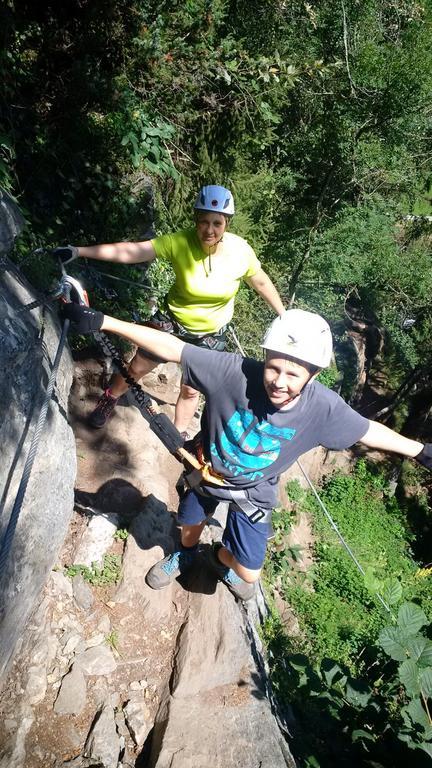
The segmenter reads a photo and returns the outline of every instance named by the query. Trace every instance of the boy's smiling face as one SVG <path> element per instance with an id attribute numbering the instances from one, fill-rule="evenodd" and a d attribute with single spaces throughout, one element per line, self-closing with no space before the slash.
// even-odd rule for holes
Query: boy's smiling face
<path id="1" fill-rule="evenodd" d="M 307 383 L 316 377 L 318 371 L 311 372 L 311 370 L 292 358 L 285 356 L 280 353 L 269 350 L 266 353 L 263 378 L 264 387 L 267 395 L 270 401 L 275 408 L 282 410 L 291 406 Z"/>

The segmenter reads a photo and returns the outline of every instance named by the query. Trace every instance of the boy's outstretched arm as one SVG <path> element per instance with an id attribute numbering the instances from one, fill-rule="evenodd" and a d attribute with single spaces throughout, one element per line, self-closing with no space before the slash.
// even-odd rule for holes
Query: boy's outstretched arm
<path id="1" fill-rule="evenodd" d="M 122 337 L 165 360 L 173 362 L 180 362 L 182 353 L 185 343 L 173 336 L 155 329 L 130 323 L 105 315 L 99 311 L 73 303 L 62 304 L 61 313 L 63 317 L 70 320 L 74 325 L 74 329 L 77 333 L 86 334 L 101 330 L 110 332 Z"/>
<path id="2" fill-rule="evenodd" d="M 371 448 L 398 453 L 408 457 L 417 457 L 423 450 L 425 444 L 403 436 L 380 423 L 375 421 L 369 421 L 369 427 L 366 433 L 359 442 Z"/>
<path id="3" fill-rule="evenodd" d="M 151 328 L 119 320 L 115 318 L 105 315 L 101 330 L 110 332 L 127 339 L 138 346 L 160 357 L 164 360 L 172 362 L 180 362 L 182 351 L 186 343 L 167 333 Z"/>

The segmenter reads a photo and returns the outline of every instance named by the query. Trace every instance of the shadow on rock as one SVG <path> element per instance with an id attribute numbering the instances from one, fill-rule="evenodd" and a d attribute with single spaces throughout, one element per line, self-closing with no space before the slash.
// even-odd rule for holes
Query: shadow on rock
<path id="1" fill-rule="evenodd" d="M 187 592 L 209 595 L 213 595 L 215 593 L 218 582 L 216 578 L 210 571 L 206 565 L 201 553 L 196 557 L 196 563 L 188 573 L 178 579 L 178 581 Z"/>
<path id="2" fill-rule="evenodd" d="M 82 515 L 89 517 L 102 514 L 113 514 L 118 516 L 120 525 L 127 528 L 135 516 L 145 507 L 146 499 L 138 489 L 130 482 L 121 478 L 114 478 L 101 485 L 97 492 L 89 492 L 78 489 L 75 492 L 75 508 Z"/>

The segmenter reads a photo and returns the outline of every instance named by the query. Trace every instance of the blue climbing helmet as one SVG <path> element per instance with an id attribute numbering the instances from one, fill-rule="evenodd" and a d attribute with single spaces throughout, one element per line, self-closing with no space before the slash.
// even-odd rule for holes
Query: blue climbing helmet
<path id="1" fill-rule="evenodd" d="M 200 211 L 212 211 L 223 214 L 226 216 L 233 216 L 235 211 L 233 197 L 230 191 L 223 186 L 215 185 L 202 186 L 194 205 L 194 209 Z"/>

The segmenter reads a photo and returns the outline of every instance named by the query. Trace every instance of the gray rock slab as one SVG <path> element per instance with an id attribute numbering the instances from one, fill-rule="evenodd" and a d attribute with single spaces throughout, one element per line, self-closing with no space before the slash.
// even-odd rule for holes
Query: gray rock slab
<path id="1" fill-rule="evenodd" d="M 137 746 L 142 746 L 153 724 L 149 710 L 143 701 L 136 701 L 132 700 L 127 703 L 123 709 L 125 720 L 131 736 Z"/>
<path id="2" fill-rule="evenodd" d="M 170 615 L 172 608 L 172 604 L 175 585 L 173 584 L 162 590 L 153 590 L 145 583 L 145 574 L 156 562 L 164 557 L 167 550 L 159 546 L 155 546 L 149 549 L 141 549 L 133 537 L 129 535 L 123 559 L 122 577 L 115 595 L 115 601 L 119 603 L 126 603 L 132 606 L 140 606 L 153 621 L 157 621 Z"/>
<path id="3" fill-rule="evenodd" d="M 98 567 L 102 565 L 104 556 L 112 544 L 114 535 L 118 527 L 120 517 L 116 514 L 109 514 L 96 515 L 90 519 L 90 522 L 85 530 L 80 543 L 74 555 L 74 564 L 82 564 L 91 567 L 93 563 L 97 563 Z"/>
<path id="4" fill-rule="evenodd" d="M 93 604 L 94 600 L 93 592 L 87 583 L 86 583 L 81 574 L 77 574 L 72 580 L 73 592 L 74 597 L 77 604 L 84 612 L 89 612 Z"/>
<path id="5" fill-rule="evenodd" d="M 79 715 L 85 707 L 87 694 L 86 683 L 82 670 L 75 663 L 71 670 L 62 680 L 60 690 L 54 705 L 54 712 L 59 715 Z"/>
<path id="6" fill-rule="evenodd" d="M 265 688 L 262 666 L 257 667 L 251 646 L 253 631 L 247 614 L 222 584 L 213 585 L 213 595 L 208 572 L 204 567 L 196 571 L 190 583 L 189 610 L 178 638 L 172 677 L 156 716 L 154 726 L 150 764 L 155 768 L 194 768 L 198 766 L 211 766 L 215 768 L 285 768 L 295 768 L 295 763 L 285 739 L 272 712 Z"/>
<path id="7" fill-rule="evenodd" d="M 173 674 L 171 691 L 174 697 L 184 697 L 227 684 L 237 684 L 241 676 L 246 673 L 251 662 L 250 647 L 245 631 L 242 615 L 235 600 L 223 584 L 218 583 L 214 594 L 190 593 L 189 613 L 179 638 Z"/>
<path id="8" fill-rule="evenodd" d="M 54 595 L 59 595 L 57 596 L 65 595 L 71 598 L 73 595 L 72 584 L 70 579 L 64 575 L 64 573 L 60 571 L 52 571 L 50 579 L 51 581 L 51 585 Z"/>
<path id="9" fill-rule="evenodd" d="M 64 762 L 60 760 L 55 763 L 54 768 L 105 768 L 104 764 L 100 761 L 94 759 L 90 757 L 84 757 L 80 755 L 70 760 L 64 761 Z"/>
<path id="10" fill-rule="evenodd" d="M 141 549 L 147 549 L 153 546 L 158 545 L 164 547 L 171 544 L 175 528 L 175 520 L 172 514 L 168 510 L 166 504 L 150 493 L 143 505 L 142 509 L 134 519 L 129 530 L 129 537 L 134 538 L 136 542 Z"/>
<path id="11" fill-rule="evenodd" d="M 25 696 L 28 703 L 33 706 L 41 702 L 45 696 L 47 688 L 47 673 L 46 664 L 36 666 L 32 666 L 28 671 L 28 677 L 25 692 Z"/>
<path id="12" fill-rule="evenodd" d="M 100 632 L 93 635 L 87 639 L 85 640 L 85 644 L 86 648 L 97 646 L 104 642 L 105 638 L 105 634 L 104 634 Z"/>
<path id="13" fill-rule="evenodd" d="M 111 629 L 111 622 L 109 616 L 105 613 L 100 619 L 98 622 L 97 627 L 99 631 L 105 635 L 105 636 L 109 634 Z"/>
<path id="14" fill-rule="evenodd" d="M 77 656 L 75 661 L 75 665 L 79 666 L 82 671 L 85 675 L 106 675 L 116 670 L 117 665 L 116 661 L 110 649 L 104 645 L 87 648 L 85 651 Z"/>
<path id="15" fill-rule="evenodd" d="M 17 204 L 5 190 L 1 189 L 0 192 L 0 254 L 7 253 L 13 246 L 14 240 L 21 232 L 25 225 L 25 221 Z"/>
<path id="16" fill-rule="evenodd" d="M 104 768 L 117 768 L 120 749 L 120 741 L 117 732 L 113 708 L 109 705 L 104 705 L 98 713 L 93 724 L 85 745 L 84 756 L 89 757 L 101 763 Z"/>
<path id="17" fill-rule="evenodd" d="M 2 745 L 2 749 L 0 759 L 0 768 L 25 768 L 27 759 L 26 752 L 26 739 L 35 719 L 34 713 L 30 706 L 25 705 L 20 708 L 18 715 L 19 724 L 17 729 L 13 734 L 8 743 Z"/>
<path id="18" fill-rule="evenodd" d="M 214 768 L 285 768 L 295 768 L 295 763 L 272 715 L 268 701 L 252 683 L 242 687 L 234 686 L 224 686 L 212 692 L 188 699 L 171 699 L 163 712 L 164 723 L 158 716 L 155 726 L 150 764 L 156 768 L 195 768 L 199 766 L 210 766 Z"/>

